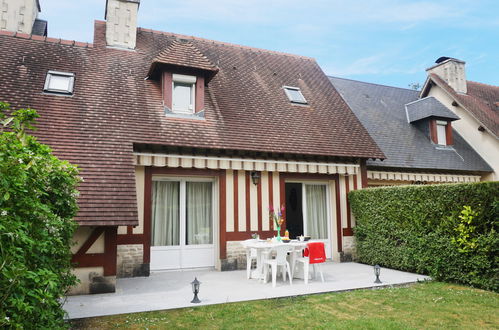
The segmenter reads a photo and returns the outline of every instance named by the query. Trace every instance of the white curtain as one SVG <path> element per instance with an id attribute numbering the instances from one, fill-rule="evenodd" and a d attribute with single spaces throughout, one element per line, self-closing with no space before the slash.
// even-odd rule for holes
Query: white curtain
<path id="1" fill-rule="evenodd" d="M 212 182 L 187 182 L 186 187 L 186 245 L 199 244 L 212 244 L 213 239 L 212 220 Z"/>
<path id="2" fill-rule="evenodd" d="M 170 246 L 179 245 L 179 240 L 180 236 L 179 231 L 180 226 L 179 211 L 179 194 L 180 182 L 158 181 L 153 181 L 152 212 L 152 246 Z"/>
<path id="3" fill-rule="evenodd" d="M 308 235 L 313 239 L 327 239 L 327 214 L 326 185 L 309 185 L 305 185 L 306 195 L 306 211 L 307 217 L 306 222 Z"/>

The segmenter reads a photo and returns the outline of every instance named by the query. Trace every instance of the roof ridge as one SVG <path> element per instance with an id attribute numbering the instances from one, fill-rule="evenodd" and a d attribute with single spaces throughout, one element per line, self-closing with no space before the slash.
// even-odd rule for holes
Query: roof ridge
<path id="1" fill-rule="evenodd" d="M 383 84 L 368 82 L 352 79 L 348 78 L 326 75 L 329 78 L 333 78 L 338 79 L 345 80 L 362 83 L 366 84 L 375 85 L 383 87 L 395 88 L 404 90 L 408 91 L 419 92 L 419 91 L 413 89 L 400 87 L 396 86 L 392 86 Z"/>
<path id="2" fill-rule="evenodd" d="M 31 40 L 47 42 L 59 44 L 79 47 L 88 48 L 93 48 L 93 44 L 86 42 L 79 42 L 74 40 L 70 40 L 58 38 L 53 38 L 49 37 L 17 32 L 7 31 L 0 31 L 0 36 L 7 36 L 11 37 L 24 39 Z"/>
<path id="3" fill-rule="evenodd" d="M 300 55 L 288 53 L 277 51 L 254 47 L 237 44 L 209 39 L 193 36 L 162 31 L 138 27 L 137 29 L 142 31 L 151 33 L 177 37 L 183 39 L 188 39 L 205 42 L 208 42 L 225 46 L 234 47 L 250 50 L 258 52 L 264 52 L 277 55 L 281 55 L 286 56 L 303 59 L 315 61 L 315 59 L 311 57 Z"/>
<path id="4" fill-rule="evenodd" d="M 431 98 L 436 99 L 434 96 L 427 96 L 425 97 L 416 99 L 418 100 L 412 101 L 410 102 L 405 104 L 405 106 L 413 104 L 418 102 L 427 100 Z"/>
<path id="5" fill-rule="evenodd" d="M 488 84 L 480 82 L 479 82 L 468 80 L 465 81 L 473 83 L 486 86 L 490 87 L 497 88 L 499 89 L 499 86 Z"/>

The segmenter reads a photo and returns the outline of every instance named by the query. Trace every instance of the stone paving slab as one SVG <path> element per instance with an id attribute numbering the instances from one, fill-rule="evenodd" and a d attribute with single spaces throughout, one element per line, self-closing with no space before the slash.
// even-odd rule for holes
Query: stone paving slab
<path id="1" fill-rule="evenodd" d="M 278 277 L 277 285 L 274 289 L 270 282 L 265 284 L 255 279 L 246 280 L 246 271 L 231 271 L 221 272 L 213 270 L 184 270 L 152 273 L 150 277 L 118 279 L 115 293 L 90 295 L 69 296 L 64 306 L 70 319 L 139 312 L 171 309 L 225 303 L 293 296 L 378 287 L 403 285 L 431 279 L 427 276 L 381 268 L 381 284 L 373 283 L 375 278 L 372 266 L 352 262 L 346 263 L 327 262 L 321 266 L 326 281 L 322 283 L 319 275 L 317 280 L 313 279 L 306 286 L 303 280 L 294 279 L 292 285 Z M 202 303 L 196 304 L 190 304 L 193 296 L 190 283 L 196 276 L 201 283 L 199 297 Z"/>

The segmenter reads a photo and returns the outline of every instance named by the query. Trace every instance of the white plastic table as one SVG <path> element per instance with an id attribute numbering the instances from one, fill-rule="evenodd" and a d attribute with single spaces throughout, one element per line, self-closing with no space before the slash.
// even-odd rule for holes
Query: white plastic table
<path id="1" fill-rule="evenodd" d="M 257 265 L 256 269 L 251 272 L 250 278 L 254 278 L 259 279 L 263 278 L 263 261 L 267 251 L 268 254 L 274 249 L 279 246 L 289 246 L 289 251 L 293 253 L 290 254 L 291 262 L 290 266 L 294 269 L 294 259 L 296 254 L 295 251 L 300 251 L 304 249 L 310 241 L 304 241 L 292 240 L 288 243 L 276 242 L 271 242 L 263 240 L 255 240 L 253 241 L 245 241 L 240 243 L 247 249 L 255 249 L 257 252 Z"/>

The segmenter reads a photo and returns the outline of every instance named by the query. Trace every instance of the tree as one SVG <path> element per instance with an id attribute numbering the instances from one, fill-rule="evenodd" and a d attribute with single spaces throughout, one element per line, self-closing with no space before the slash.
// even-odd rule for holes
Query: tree
<path id="1" fill-rule="evenodd" d="M 415 82 L 408 84 L 408 87 L 413 90 L 420 90 L 422 86 L 421 85 L 419 82 Z"/>
<path id="2" fill-rule="evenodd" d="M 7 116 L 11 112 L 9 104 L 0 102 L 0 187 L 0 328 L 55 328 L 66 327 L 63 318 L 62 299 L 69 288 L 77 282 L 76 278 L 71 272 L 71 254 L 70 247 L 76 224 L 72 219 L 77 211 L 77 186 L 79 179 L 76 167 L 55 157 L 49 147 L 38 142 L 35 137 L 27 134 L 27 130 L 34 129 L 33 125 L 38 115 L 34 109 L 20 109 Z"/>

